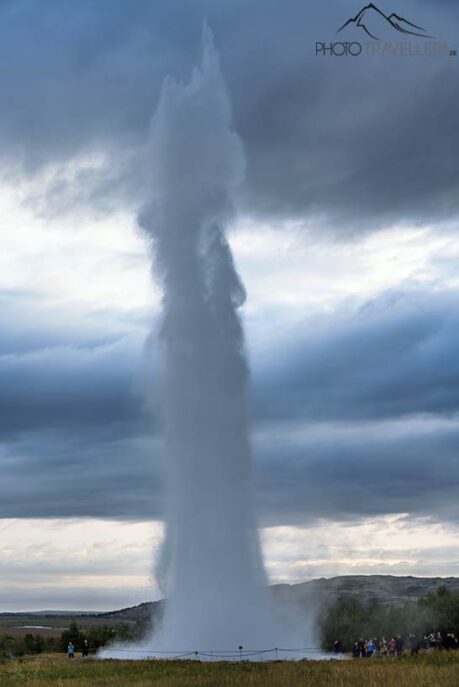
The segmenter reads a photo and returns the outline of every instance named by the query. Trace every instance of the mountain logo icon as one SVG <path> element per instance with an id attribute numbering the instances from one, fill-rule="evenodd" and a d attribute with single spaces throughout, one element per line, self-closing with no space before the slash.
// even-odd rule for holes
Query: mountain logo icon
<path id="1" fill-rule="evenodd" d="M 361 9 L 356 16 L 349 19 L 338 29 L 337 33 L 348 27 L 357 27 L 373 39 L 378 40 L 387 36 L 388 32 L 396 31 L 405 35 L 426 38 L 434 38 L 427 34 L 425 29 L 407 20 L 393 12 L 388 16 L 384 13 L 372 3 L 370 3 Z"/>

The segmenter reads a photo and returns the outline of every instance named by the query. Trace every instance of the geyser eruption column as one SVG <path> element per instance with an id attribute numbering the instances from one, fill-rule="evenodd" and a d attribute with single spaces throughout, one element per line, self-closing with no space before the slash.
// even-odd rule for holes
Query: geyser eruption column
<path id="1" fill-rule="evenodd" d="M 240 646 L 269 646 L 274 640 L 269 598 L 252 507 L 250 456 L 246 402 L 247 369 L 244 356 L 242 327 L 236 311 L 246 297 L 223 232 L 232 214 L 232 197 L 245 172 L 242 144 L 231 128 L 231 107 L 209 31 L 204 29 L 202 64 L 193 71 L 190 82 L 185 85 L 166 79 L 152 123 L 149 150 L 151 200 L 143 209 L 139 222 L 153 239 L 156 268 L 164 287 L 162 338 L 164 357 L 163 415 L 165 423 L 169 489 L 169 506 L 166 535 L 168 602 L 162 627 L 151 644 L 158 649 L 234 649 Z"/>

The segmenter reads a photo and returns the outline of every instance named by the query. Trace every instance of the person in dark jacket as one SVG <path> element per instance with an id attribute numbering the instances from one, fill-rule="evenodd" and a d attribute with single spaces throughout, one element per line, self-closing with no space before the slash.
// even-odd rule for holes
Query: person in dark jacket
<path id="1" fill-rule="evenodd" d="M 360 657 L 365 658 L 367 655 L 366 642 L 364 638 L 360 638 L 359 643 L 358 641 L 359 655 Z"/>
<path id="2" fill-rule="evenodd" d="M 334 653 L 338 654 L 341 653 L 342 653 L 342 646 L 340 640 L 335 640 L 333 647 Z"/>
<path id="3" fill-rule="evenodd" d="M 86 658 L 89 654 L 89 643 L 87 639 L 84 639 L 83 642 L 82 656 Z"/>
<path id="4" fill-rule="evenodd" d="M 409 638 L 411 651 L 411 655 L 419 655 L 420 643 L 415 633 L 411 634 Z"/>

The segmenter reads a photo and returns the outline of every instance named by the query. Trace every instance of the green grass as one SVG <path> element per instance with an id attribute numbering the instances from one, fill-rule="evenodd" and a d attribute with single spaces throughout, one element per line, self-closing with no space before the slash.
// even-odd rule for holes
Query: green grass
<path id="1" fill-rule="evenodd" d="M 202 663 L 191 661 L 104 661 L 76 659 L 70 662 L 65 656 L 49 655 L 13 660 L 0 664 L 0 687 L 218 687 L 433 687 L 459 687 L 459 652 L 421 656 L 417 658 L 352 660 L 344 661 L 312 661 L 269 663 Z"/>

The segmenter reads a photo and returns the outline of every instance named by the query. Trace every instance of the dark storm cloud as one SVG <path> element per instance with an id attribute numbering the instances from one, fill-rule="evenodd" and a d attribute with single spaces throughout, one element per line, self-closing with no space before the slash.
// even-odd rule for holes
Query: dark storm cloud
<path id="1" fill-rule="evenodd" d="M 413 289 L 405 292 L 392 291 L 381 294 L 354 313 L 336 313 L 321 326 L 315 320 L 288 332 L 288 341 L 282 341 L 283 355 L 269 354 L 260 362 L 254 354 L 253 361 L 256 383 L 253 391 L 255 415 L 265 421 L 298 417 L 318 421 L 397 418 L 418 413 L 453 414 L 459 411 L 459 303 L 457 292 L 429 292 Z"/>
<path id="2" fill-rule="evenodd" d="M 457 491 L 459 484 L 458 364 L 457 355 L 459 328 L 457 294 L 446 292 L 429 293 L 413 288 L 403 293 L 387 293 L 354 312 L 343 313 L 323 323 L 284 333 L 290 344 L 274 340 L 271 351 L 259 358 L 254 350 L 253 401 L 257 490 L 264 523 L 303 523 L 315 517 L 347 518 L 397 512 L 458 520 Z M 1 445 L 0 517 L 59 517 L 84 515 L 128 519 L 159 517 L 164 513 L 162 484 L 163 464 L 161 431 L 145 408 L 135 380 L 141 365 L 142 348 L 122 343 L 80 350 L 58 348 L 13 356 L 0 356 Z M 155 370 L 149 384 L 158 382 Z"/>
<path id="3" fill-rule="evenodd" d="M 141 432 L 142 428 L 121 426 L 114 423 L 91 430 L 84 426 L 80 430 L 42 431 L 28 432 L 3 445 L 0 455 L 2 470 L 2 481 L 0 487 L 0 518 L 74 517 L 83 516 L 126 519 L 148 519 L 160 517 L 164 514 L 161 448 L 157 440 Z"/>
<path id="4" fill-rule="evenodd" d="M 143 379 L 147 373 L 143 360 L 145 334 L 136 330 L 119 337 L 100 315 L 96 323 L 79 318 L 68 324 L 68 313 L 53 310 L 53 317 L 41 321 L 39 307 L 33 312 L 30 294 L 21 294 L 0 312 L 0 463 L 2 475 L 0 486 L 0 517 L 70 517 L 79 515 L 129 518 L 155 518 L 162 509 L 162 494 L 159 469 L 161 454 L 153 434 L 156 430 L 155 418 L 148 411 Z M 155 380 L 149 378 L 149 386 L 154 388 Z M 111 334 L 101 337 L 105 328 Z"/>
<path id="5" fill-rule="evenodd" d="M 132 348 L 123 340 L 114 343 L 78 348 L 73 347 L 49 348 L 22 354 L 5 354 L 0 356 L 0 433 L 4 435 L 34 428 L 79 427 L 83 425 L 101 425 L 108 423 L 131 421 L 139 417 L 141 402 L 134 394 L 135 371 L 131 360 Z"/>
<path id="6" fill-rule="evenodd" d="M 146 403 L 144 391 L 145 363 L 143 352 L 145 344 L 145 328 L 152 320 L 151 313 L 134 311 L 127 315 L 118 313 L 115 303 L 111 310 L 96 309 L 77 312 L 67 305 L 50 304 L 40 295 L 25 291 L 0 290 L 0 440 L 6 436 L 33 430 L 94 427 L 116 424 L 120 426 L 135 424 L 142 420 Z M 155 355 L 150 355 L 154 365 Z"/>
<path id="7" fill-rule="evenodd" d="M 1 76 L 0 147 L 9 172 L 21 162 L 30 173 L 49 163 L 65 164 L 69 159 L 96 151 L 106 156 L 100 167 L 87 164 L 68 185 L 58 174 L 48 189 L 45 211 L 75 199 L 105 204 L 117 198 L 136 203 L 142 177 L 141 152 L 162 79 L 167 73 L 185 79 L 195 59 L 202 20 L 207 17 L 215 33 L 234 106 L 235 125 L 245 144 L 248 158 L 247 181 L 240 197 L 245 209 L 256 214 L 326 218 L 342 229 L 361 230 L 389 221 L 442 219 L 457 213 L 458 205 L 457 62 L 454 57 L 424 58 L 339 58 L 315 56 L 315 41 L 337 40 L 336 29 L 364 3 L 332 1 L 313 7 L 297 0 L 286 3 L 214 3 L 204 0 L 193 3 L 107 0 L 74 2 L 51 0 L 46 3 L 18 1 L 0 4 L 0 61 L 5 67 Z M 437 39 L 457 47 L 458 7 L 452 3 L 404 2 L 403 15 L 429 29 Z M 380 4 L 388 13 L 402 9 L 387 0 Z"/>
<path id="8" fill-rule="evenodd" d="M 265 438 L 262 433 L 256 443 L 259 464 L 258 477 L 259 508 L 266 524 L 293 524 L 300 525 L 319 517 L 341 520 L 395 513 L 406 513 L 413 516 L 429 517 L 446 522 L 459 522 L 459 509 L 457 497 L 459 486 L 459 462 L 456 455 L 459 442 L 459 423 L 436 423 L 421 415 L 406 426 L 387 423 L 372 424 L 358 423 L 351 429 L 338 425 L 314 426 L 304 431 L 293 424 L 280 425 L 277 432 L 273 428 Z"/>
<path id="9" fill-rule="evenodd" d="M 142 185 L 142 153 L 149 121 L 165 74 L 187 78 L 197 52 L 202 20 L 206 16 L 215 33 L 234 106 L 234 122 L 247 151 L 247 178 L 239 201 L 246 211 L 275 218 L 289 216 L 330 221 L 343 232 L 366 230 L 389 221 L 452 219 L 457 213 L 459 200 L 457 59 L 453 58 L 315 58 L 315 41 L 336 40 L 335 30 L 364 3 L 331 1 L 311 9 L 306 3 L 206 2 L 96 0 L 5 1 L 0 3 L 0 144 L 2 168 L 9 181 L 53 167 L 42 193 L 29 198 L 40 212 L 58 211 L 78 201 L 104 207 L 114 203 L 137 203 Z M 453 420 L 459 408 L 458 303 L 455 293 L 425 293 L 414 290 L 383 295 L 354 314 L 338 313 L 333 322 L 309 323 L 286 335 L 261 362 L 254 353 L 254 431 L 259 501 L 265 522 L 302 522 L 315 517 L 350 517 L 402 511 L 457 520 L 458 430 Z M 136 385 L 142 373 L 140 338 L 133 341 L 97 319 L 81 328 L 60 316 L 47 324 L 32 294 L 0 293 L 0 517 L 60 517 L 81 515 L 146 519 L 163 514 L 160 437 Z M 458 3 L 404 2 L 403 14 L 457 47 Z M 73 177 L 63 173 L 76 159 L 84 160 Z M 387 0 L 382 8 L 389 12 L 402 10 Z"/>
<path id="10" fill-rule="evenodd" d="M 429 293 L 414 289 L 406 292 L 389 292 L 368 303 L 355 314 L 336 316 L 323 327 L 315 325 L 289 333 L 288 342 L 275 346 L 262 365 L 255 365 L 254 408 L 258 419 L 255 444 L 258 463 L 258 490 L 261 510 L 268 522 L 300 523 L 315 517 L 345 518 L 401 512 L 458 521 L 457 493 L 459 485 L 459 369 L 457 358 L 459 327 L 457 293 Z"/>

